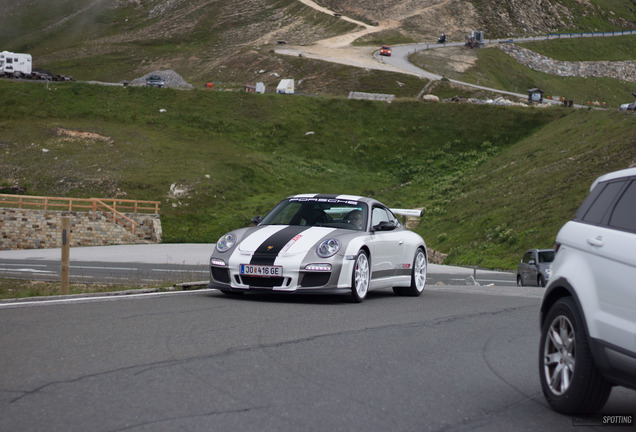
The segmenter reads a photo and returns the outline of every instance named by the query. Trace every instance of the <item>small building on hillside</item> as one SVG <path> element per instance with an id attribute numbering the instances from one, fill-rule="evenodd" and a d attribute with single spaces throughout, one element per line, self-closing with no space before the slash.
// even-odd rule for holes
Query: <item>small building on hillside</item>
<path id="1" fill-rule="evenodd" d="M 294 79 L 282 79 L 278 85 L 276 91 L 276 93 L 281 94 L 294 94 L 295 90 L 294 86 Z"/>
<path id="2" fill-rule="evenodd" d="M 528 102 L 530 103 L 534 102 L 538 103 L 542 103 L 543 101 L 543 97 L 544 91 L 538 88 L 533 88 L 528 90 Z"/>
<path id="3" fill-rule="evenodd" d="M 264 94 L 265 92 L 265 86 L 263 82 L 259 82 L 255 84 L 257 85 L 246 84 L 245 87 L 245 91 L 249 93 L 257 93 Z"/>

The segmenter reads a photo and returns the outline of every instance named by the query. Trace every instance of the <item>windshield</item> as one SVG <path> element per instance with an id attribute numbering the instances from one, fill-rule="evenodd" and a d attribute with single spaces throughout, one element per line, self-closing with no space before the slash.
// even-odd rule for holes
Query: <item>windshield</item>
<path id="1" fill-rule="evenodd" d="M 313 226 L 321 226 L 354 230 L 366 230 L 368 210 L 367 205 L 361 202 L 342 199 L 310 198 L 300 197 L 285 200 L 278 204 L 262 221 L 259 225 L 290 225 Z"/>
<path id="2" fill-rule="evenodd" d="M 538 257 L 539 263 L 550 263 L 554 261 L 555 256 L 555 252 L 552 250 L 548 251 L 541 251 L 538 253 Z"/>

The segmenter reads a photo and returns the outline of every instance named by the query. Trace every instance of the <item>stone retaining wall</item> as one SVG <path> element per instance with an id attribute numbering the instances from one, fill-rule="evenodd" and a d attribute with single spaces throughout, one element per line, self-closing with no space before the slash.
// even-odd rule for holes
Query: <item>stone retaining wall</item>
<path id="1" fill-rule="evenodd" d="M 427 249 L 428 253 L 428 261 L 429 263 L 438 264 L 444 264 L 445 259 L 447 258 L 448 254 L 442 253 L 438 251 L 429 248 Z"/>
<path id="2" fill-rule="evenodd" d="M 626 61 L 563 61 L 555 60 L 532 51 L 513 44 L 502 44 L 498 47 L 511 56 L 520 63 L 534 70 L 552 75 L 566 77 L 606 77 L 631 82 L 636 82 L 636 61 L 632 60 Z"/>
<path id="3" fill-rule="evenodd" d="M 151 214 L 125 214 L 138 223 L 134 235 L 126 228 L 121 225 L 113 223 L 107 214 L 100 212 L 79 212 L 40 210 L 31 210 L 7 208 L 0 208 L 0 250 L 50 248 L 61 247 L 61 231 L 62 217 L 67 216 L 71 218 L 70 247 L 111 245 L 116 244 L 157 243 L 161 242 L 161 225 L 159 215 Z"/>

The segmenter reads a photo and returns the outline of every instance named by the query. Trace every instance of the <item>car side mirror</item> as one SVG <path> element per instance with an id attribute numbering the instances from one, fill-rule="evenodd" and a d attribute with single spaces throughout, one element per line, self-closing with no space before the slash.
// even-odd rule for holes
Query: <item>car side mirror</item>
<path id="1" fill-rule="evenodd" d="M 397 225 L 393 222 L 387 221 L 381 221 L 381 222 L 373 227 L 374 232 L 375 231 L 390 231 L 395 229 Z"/>
<path id="2" fill-rule="evenodd" d="M 262 221 L 263 220 L 262 216 L 258 215 L 260 216 L 256 216 L 251 219 L 251 224 L 255 225 L 253 226 L 259 225 Z"/>
<path id="3" fill-rule="evenodd" d="M 532 265 L 536 264 L 535 259 L 534 261 L 533 259 L 529 261 L 529 264 Z"/>

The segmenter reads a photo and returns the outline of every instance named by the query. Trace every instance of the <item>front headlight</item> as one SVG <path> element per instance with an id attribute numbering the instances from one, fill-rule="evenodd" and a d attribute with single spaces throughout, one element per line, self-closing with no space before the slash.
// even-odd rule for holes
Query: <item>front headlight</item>
<path id="1" fill-rule="evenodd" d="M 224 252 L 228 250 L 234 246 L 236 242 L 237 239 L 235 234 L 229 233 L 221 237 L 217 242 L 216 247 L 219 252 Z"/>
<path id="2" fill-rule="evenodd" d="M 341 246 L 340 242 L 336 239 L 327 239 L 320 243 L 321 244 L 317 247 L 316 254 L 322 258 L 327 258 L 332 256 L 336 254 L 340 250 Z"/>

